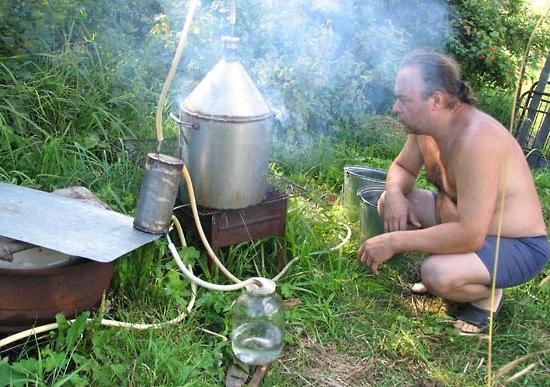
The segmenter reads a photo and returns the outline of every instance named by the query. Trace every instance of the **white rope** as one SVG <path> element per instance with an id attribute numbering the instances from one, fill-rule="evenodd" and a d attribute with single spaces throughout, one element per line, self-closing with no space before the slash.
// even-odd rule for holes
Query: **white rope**
<path id="1" fill-rule="evenodd" d="M 191 24 L 194 13 L 198 3 L 197 0 L 192 0 L 189 7 L 183 29 L 182 29 L 178 45 L 166 79 L 164 83 L 157 103 L 156 118 L 156 127 L 158 144 L 158 148 L 163 140 L 162 118 L 162 114 L 165 102 L 173 76 L 174 76 L 175 72 L 180 60 L 182 52 L 186 45 L 187 37 Z M 156 150 L 160 152 L 160 149 Z"/>
<path id="2" fill-rule="evenodd" d="M 337 245 L 327 250 L 320 250 L 307 254 L 311 256 L 314 255 L 318 255 L 324 253 L 335 251 L 341 248 L 348 243 L 351 238 L 352 234 L 351 228 L 346 224 L 340 222 L 338 223 L 346 229 L 346 237 Z M 295 263 L 301 256 L 296 256 L 282 269 L 280 273 L 275 276 L 272 280 L 276 282 L 287 272 L 291 265 Z"/>
<path id="3" fill-rule="evenodd" d="M 195 284 L 192 284 L 192 296 L 186 310 L 175 318 L 165 322 L 149 324 L 147 323 L 131 323 L 114 320 L 102 319 L 99 323 L 104 326 L 124 328 L 139 330 L 154 329 L 159 329 L 167 326 L 176 324 L 184 320 L 188 313 L 190 313 L 195 304 L 197 289 Z M 0 348 L 22 339 L 42 333 L 57 329 L 59 327 L 57 323 L 51 323 L 41 326 L 32 328 L 9 336 L 1 340 L 0 341 Z M 68 321 L 69 325 L 73 323 L 77 320 L 73 319 Z M 90 318 L 85 321 L 90 322 L 94 320 Z"/>

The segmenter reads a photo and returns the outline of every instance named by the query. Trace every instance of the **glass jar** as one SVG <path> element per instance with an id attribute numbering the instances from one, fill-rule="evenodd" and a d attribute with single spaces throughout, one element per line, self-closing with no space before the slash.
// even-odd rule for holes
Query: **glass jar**
<path id="1" fill-rule="evenodd" d="M 283 345 L 284 312 L 281 308 L 281 298 L 275 291 L 275 283 L 271 280 L 263 278 L 255 278 L 262 285 L 254 284 L 247 286 L 236 302 L 232 309 L 232 326 L 231 339 L 232 349 L 237 358 L 244 363 L 252 365 L 264 365 L 272 362 L 280 355 Z"/>

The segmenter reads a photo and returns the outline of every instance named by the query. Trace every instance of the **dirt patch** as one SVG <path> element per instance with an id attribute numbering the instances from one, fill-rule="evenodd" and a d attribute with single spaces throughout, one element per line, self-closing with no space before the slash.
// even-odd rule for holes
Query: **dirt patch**
<path id="1" fill-rule="evenodd" d="M 301 343 L 297 350 L 292 350 L 292 354 L 288 353 L 283 356 L 280 361 L 285 373 L 294 380 L 300 383 L 300 385 L 319 386 L 370 386 L 374 385 L 373 381 L 376 380 L 376 361 L 375 357 L 363 358 L 351 354 L 345 353 L 329 345 L 311 344 L 307 343 Z"/>

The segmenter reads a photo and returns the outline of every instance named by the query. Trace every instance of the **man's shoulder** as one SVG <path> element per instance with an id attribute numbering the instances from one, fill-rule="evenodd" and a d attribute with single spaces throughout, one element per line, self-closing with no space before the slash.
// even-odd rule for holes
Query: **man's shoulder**
<path id="1" fill-rule="evenodd" d="M 504 146 L 511 136 L 507 129 L 498 121 L 488 114 L 476 109 L 475 113 L 471 117 L 463 129 L 463 142 L 467 147 L 488 146 L 493 147 Z"/>
<path id="2" fill-rule="evenodd" d="M 460 165 L 467 165 L 471 166 L 471 163 L 484 162 L 491 160 L 504 160 L 507 146 L 513 138 L 503 126 L 494 119 L 488 115 L 484 114 L 477 114 L 468 120 L 467 124 L 460 128 L 461 133 L 454 145 L 452 158 L 456 166 L 460 168 Z"/>
<path id="3" fill-rule="evenodd" d="M 489 114 L 483 111 L 476 108 L 472 108 L 469 121 L 469 124 L 475 127 L 486 128 L 486 130 L 497 130 L 507 132 L 507 130 L 502 123 Z"/>

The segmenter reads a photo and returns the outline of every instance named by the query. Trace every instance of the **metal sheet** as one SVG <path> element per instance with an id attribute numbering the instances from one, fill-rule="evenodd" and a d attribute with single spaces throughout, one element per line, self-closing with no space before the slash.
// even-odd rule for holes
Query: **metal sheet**
<path id="1" fill-rule="evenodd" d="M 110 262 L 131 251 L 160 237 L 161 236 L 146 233 L 133 228 L 133 218 L 122 214 L 93 206 L 76 199 L 68 198 L 37 190 L 4 183 L 0 183 L 0 236 L 11 238 L 61 252 L 67 254 L 85 258 L 100 262 Z"/>

